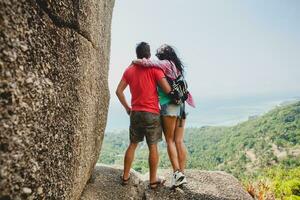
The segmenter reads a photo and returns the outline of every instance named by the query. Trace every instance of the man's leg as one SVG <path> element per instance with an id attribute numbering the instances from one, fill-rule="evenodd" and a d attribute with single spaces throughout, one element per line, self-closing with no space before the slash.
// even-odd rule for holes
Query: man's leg
<path id="1" fill-rule="evenodd" d="M 125 154 L 124 162 L 124 166 L 123 179 L 126 180 L 129 178 L 130 169 L 133 161 L 136 148 L 138 145 L 138 143 L 133 143 L 131 142 L 128 147 Z"/>
<path id="2" fill-rule="evenodd" d="M 150 183 L 153 183 L 157 181 L 157 170 L 159 161 L 159 157 L 157 144 L 150 144 L 148 145 L 149 151 L 149 160 L 150 176 Z"/>

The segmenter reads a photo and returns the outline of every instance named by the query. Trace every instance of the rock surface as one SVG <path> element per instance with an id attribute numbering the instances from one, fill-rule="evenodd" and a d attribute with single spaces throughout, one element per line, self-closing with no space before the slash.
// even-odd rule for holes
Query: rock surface
<path id="1" fill-rule="evenodd" d="M 129 199 L 143 199 L 144 191 L 143 179 L 136 171 L 132 171 L 130 180 L 130 184 L 126 186 L 121 186 L 121 181 L 122 169 L 119 167 L 113 167 L 101 165 L 101 166 L 97 165 L 93 172 L 93 173 L 83 192 L 80 200 L 99 200 L 105 199 L 109 200 L 114 199 L 120 200 L 124 199 L 128 200 Z"/>
<path id="2" fill-rule="evenodd" d="M 121 169 L 113 167 L 103 166 L 97 165 L 94 171 L 91 179 L 86 186 L 82 195 L 81 200 L 91 200 L 128 199 L 162 200 L 169 200 L 173 199 L 178 200 L 188 199 L 211 200 L 251 200 L 251 197 L 245 190 L 236 178 L 224 172 L 214 172 L 195 170 L 187 170 L 186 174 L 188 182 L 186 186 L 172 190 L 171 189 L 170 181 L 171 173 L 168 171 L 161 171 L 158 173 L 167 179 L 166 185 L 156 190 L 150 190 L 148 187 L 148 175 L 141 176 L 136 172 L 132 172 L 132 176 L 129 185 L 125 186 L 120 185 L 120 177 L 122 173 Z"/>
<path id="3" fill-rule="evenodd" d="M 105 128 L 109 97 L 107 77 L 110 47 L 110 31 L 112 11 L 115 0 L 0 0 L 0 134 L 0 199 L 78 199 L 91 173 L 98 158 Z"/>

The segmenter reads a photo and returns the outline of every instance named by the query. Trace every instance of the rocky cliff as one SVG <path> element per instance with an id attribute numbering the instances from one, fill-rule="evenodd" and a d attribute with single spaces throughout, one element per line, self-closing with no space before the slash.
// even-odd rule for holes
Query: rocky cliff
<path id="1" fill-rule="evenodd" d="M 130 184 L 126 187 L 120 186 L 120 177 L 122 170 L 110 167 L 98 166 L 93 170 L 99 155 L 106 123 L 109 95 L 107 78 L 110 47 L 110 31 L 112 11 L 115 0 L 0 0 L 0 141 L 0 200 L 38 199 L 73 200 L 131 199 L 210 199 L 214 200 L 237 199 L 251 199 L 234 177 L 220 172 L 187 171 L 187 176 L 191 183 L 185 188 L 171 191 L 168 186 L 155 190 L 147 190 L 147 183 L 143 177 L 137 173 L 133 173 Z M 170 173 L 166 171 L 164 176 L 169 177 Z"/>
<path id="2" fill-rule="evenodd" d="M 99 154 L 106 122 L 109 94 L 107 81 L 110 46 L 110 31 L 112 12 L 114 0 L 0 0 L 0 7 L 0 110 L 0 199 L 78 199 L 93 169 Z"/>
<path id="3" fill-rule="evenodd" d="M 121 184 L 120 177 L 122 173 L 122 169 L 120 168 L 107 166 L 97 165 L 90 180 L 86 186 L 82 195 L 81 200 L 108 200 L 112 199 L 125 200 L 129 199 L 136 200 L 182 200 L 186 199 L 209 200 L 252 200 L 252 197 L 243 188 L 237 179 L 230 175 L 223 172 L 214 172 L 195 170 L 187 170 L 186 173 L 188 184 L 182 188 L 178 188 L 175 190 L 171 190 L 170 184 L 169 180 L 171 176 L 171 170 L 164 170 L 159 172 L 159 175 L 163 175 L 168 180 L 166 185 L 155 190 L 148 189 L 148 175 L 141 176 L 141 175 L 133 170 L 129 185 L 123 186 Z"/>

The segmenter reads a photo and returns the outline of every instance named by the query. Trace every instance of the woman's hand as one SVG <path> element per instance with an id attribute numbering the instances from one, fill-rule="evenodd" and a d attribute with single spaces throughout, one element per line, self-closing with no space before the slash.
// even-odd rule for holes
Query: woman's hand
<path id="1" fill-rule="evenodd" d="M 139 65 L 143 65 L 143 60 L 141 59 L 135 59 L 137 60 L 133 60 L 132 63 L 133 64 Z"/>

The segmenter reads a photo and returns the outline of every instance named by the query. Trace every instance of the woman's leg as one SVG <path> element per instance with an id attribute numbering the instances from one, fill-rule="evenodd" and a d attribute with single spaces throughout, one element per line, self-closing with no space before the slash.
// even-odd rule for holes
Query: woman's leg
<path id="1" fill-rule="evenodd" d="M 184 131 L 185 121 L 186 120 L 182 119 L 182 125 L 180 128 L 180 120 L 179 118 L 176 122 L 175 135 L 175 143 L 177 152 L 179 167 L 180 171 L 184 172 L 185 167 L 186 163 L 187 152 L 186 149 L 185 145 L 183 141 L 184 141 Z"/>
<path id="2" fill-rule="evenodd" d="M 167 149 L 170 161 L 173 168 L 174 172 L 179 169 L 179 165 L 178 161 L 177 152 L 175 144 L 175 139 L 174 135 L 176 124 L 177 117 L 167 116 L 162 116 L 163 124 L 163 130 L 165 137 L 167 145 Z"/>

